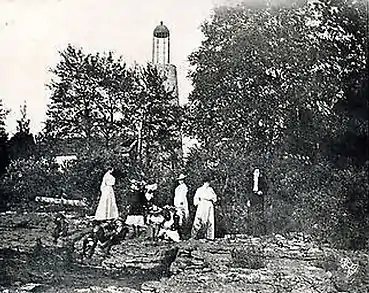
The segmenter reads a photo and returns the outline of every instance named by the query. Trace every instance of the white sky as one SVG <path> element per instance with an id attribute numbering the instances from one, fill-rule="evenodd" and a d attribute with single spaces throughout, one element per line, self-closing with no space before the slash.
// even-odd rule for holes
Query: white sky
<path id="1" fill-rule="evenodd" d="M 64 49 L 69 43 L 93 52 L 113 50 L 119 55 L 123 55 L 126 61 L 130 63 L 134 61 L 141 64 L 151 60 L 152 32 L 162 19 L 171 31 L 171 62 L 177 66 L 180 98 L 183 103 L 191 89 L 190 81 L 186 77 L 188 69 L 187 56 L 199 46 L 202 38 L 202 34 L 198 26 L 209 16 L 213 7 L 220 4 L 233 2 L 236 0 L 0 0 L 0 97 L 5 105 L 11 112 L 7 120 L 7 128 L 10 133 L 14 133 L 20 106 L 26 100 L 31 121 L 31 132 L 40 132 L 45 116 L 46 106 L 48 102 L 48 93 L 45 87 L 51 76 L 47 69 L 55 66 L 58 61 L 58 50 Z"/>

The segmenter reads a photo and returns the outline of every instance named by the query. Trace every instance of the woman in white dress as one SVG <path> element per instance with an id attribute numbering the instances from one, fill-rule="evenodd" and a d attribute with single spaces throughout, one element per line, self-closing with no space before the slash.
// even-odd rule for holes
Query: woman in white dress
<path id="1" fill-rule="evenodd" d="M 205 238 L 212 241 L 215 237 L 215 229 L 214 208 L 214 204 L 217 200 L 217 196 L 214 191 L 210 184 L 210 178 L 205 178 L 201 187 L 197 189 L 194 198 L 194 205 L 197 206 L 197 209 L 191 233 L 191 238 L 197 238 L 200 229 L 205 229 Z"/>
<path id="2" fill-rule="evenodd" d="M 117 219 L 119 215 L 117 206 L 113 187 L 115 183 L 115 178 L 112 174 L 114 168 L 109 168 L 105 174 L 102 181 L 100 189 L 101 195 L 97 209 L 95 215 L 95 219 L 99 221 Z"/>

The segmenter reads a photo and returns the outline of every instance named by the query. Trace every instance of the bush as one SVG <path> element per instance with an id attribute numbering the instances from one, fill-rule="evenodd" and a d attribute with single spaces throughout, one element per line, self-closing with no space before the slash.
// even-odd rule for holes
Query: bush
<path id="1" fill-rule="evenodd" d="M 307 158 L 289 155 L 280 152 L 270 153 L 251 152 L 246 155 L 242 152 L 226 150 L 210 153 L 205 150 L 193 149 L 188 159 L 185 170 L 188 176 L 189 196 L 190 204 L 196 189 L 201 185 L 201 175 L 211 171 L 214 177 L 213 185 L 219 199 L 216 208 L 216 217 L 220 225 L 216 225 L 216 235 L 243 233 L 257 235 L 265 233 L 285 233 L 297 231 L 311 234 L 321 240 L 325 240 L 338 247 L 352 248 L 356 249 L 365 247 L 368 242 L 369 217 L 368 172 L 366 168 L 358 169 L 349 168 L 340 169 L 329 162 L 322 159 L 318 162 L 311 162 Z M 252 172 L 257 166 L 266 177 L 267 185 L 261 202 L 248 206 L 248 200 L 253 201 L 252 184 Z"/>
<path id="2" fill-rule="evenodd" d="M 108 162 L 114 162 L 118 170 L 124 169 L 124 164 L 117 159 L 110 156 L 96 153 L 88 157 L 84 155 L 80 156 L 78 160 L 70 162 L 67 168 L 61 168 L 52 157 L 40 158 L 33 157 L 15 160 L 11 162 L 3 179 L 2 188 L 7 195 L 10 204 L 23 204 L 28 203 L 34 200 L 36 196 L 63 197 L 70 199 L 81 199 L 85 198 L 90 202 L 96 202 L 99 196 L 99 188 Z M 117 179 L 117 194 L 121 195 L 121 181 Z"/>
<path id="3" fill-rule="evenodd" d="M 34 200 L 36 196 L 63 197 L 69 199 L 87 199 L 92 210 L 97 206 L 100 195 L 100 186 L 102 178 L 109 165 L 115 168 L 116 185 L 114 187 L 117 202 L 119 210 L 124 214 L 128 203 L 128 193 L 130 185 L 129 179 L 135 179 L 144 180 L 149 183 L 158 183 L 157 203 L 162 206 L 166 204 L 171 204 L 174 193 L 173 183 L 175 178 L 173 173 L 166 170 L 142 170 L 135 161 L 118 153 L 107 151 L 103 149 L 99 149 L 86 153 L 80 153 L 77 160 L 68 162 L 67 167 L 62 167 L 58 165 L 52 157 L 42 158 L 31 157 L 14 160 L 8 168 L 2 184 L 2 188 L 10 204 L 23 204 L 28 203 Z"/>
<path id="4" fill-rule="evenodd" d="M 40 158 L 30 157 L 28 158 L 22 158 L 12 161 L 8 167 L 2 182 L 2 189 L 7 196 L 8 202 L 10 204 L 25 204 L 34 200 L 36 196 L 56 196 L 61 194 L 61 188 L 62 184 L 60 174 L 58 170 L 58 166 L 51 158 Z"/>

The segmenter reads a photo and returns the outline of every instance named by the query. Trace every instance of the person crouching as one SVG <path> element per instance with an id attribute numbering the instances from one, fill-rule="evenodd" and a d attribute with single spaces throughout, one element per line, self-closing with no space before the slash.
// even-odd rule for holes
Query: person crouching
<path id="1" fill-rule="evenodd" d="M 151 232 L 151 238 L 154 242 L 158 239 L 158 235 L 160 228 L 164 222 L 166 220 L 165 219 L 163 215 L 163 209 L 160 208 L 155 205 L 153 205 L 148 211 L 146 220 L 148 225 L 149 225 Z"/>
<path id="2" fill-rule="evenodd" d="M 112 246 L 118 244 L 125 239 L 128 233 L 128 227 L 124 224 L 122 220 L 119 218 L 113 221 L 103 222 L 94 221 L 92 231 L 85 236 L 82 241 L 82 249 L 81 256 L 82 258 L 86 256 L 90 259 L 92 257 L 98 244 L 100 244 L 100 247 L 104 250 L 106 254 L 109 254 Z"/>
<path id="3" fill-rule="evenodd" d="M 158 238 L 164 240 L 172 241 L 176 242 L 180 242 L 179 227 L 180 229 L 180 217 L 177 213 L 175 207 L 174 207 L 167 206 L 163 208 L 162 214 L 164 218 L 164 220 L 160 227 L 158 234 Z"/>

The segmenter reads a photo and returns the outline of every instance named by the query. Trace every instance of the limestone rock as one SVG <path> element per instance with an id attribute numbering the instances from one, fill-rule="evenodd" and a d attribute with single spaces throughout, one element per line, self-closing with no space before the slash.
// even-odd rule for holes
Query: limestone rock
<path id="1" fill-rule="evenodd" d="M 159 293 L 164 292 L 161 290 L 162 284 L 158 281 L 150 281 L 143 283 L 141 286 L 141 293 Z"/>
<path id="2" fill-rule="evenodd" d="M 45 288 L 46 287 L 42 284 L 36 283 L 29 283 L 20 287 L 19 290 L 21 292 L 42 292 Z"/>
<path id="3" fill-rule="evenodd" d="M 75 293 L 139 293 L 141 292 L 134 289 L 126 287 L 108 286 L 109 287 L 92 286 L 88 288 L 79 289 L 75 289 L 74 292 Z"/>

